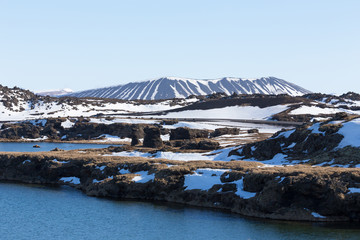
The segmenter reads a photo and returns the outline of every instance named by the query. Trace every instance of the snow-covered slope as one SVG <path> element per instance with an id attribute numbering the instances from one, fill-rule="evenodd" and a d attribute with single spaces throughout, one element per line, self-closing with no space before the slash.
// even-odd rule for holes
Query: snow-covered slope
<path id="1" fill-rule="evenodd" d="M 50 96 L 55 97 L 68 94 L 75 92 L 71 89 L 65 88 L 66 89 L 56 90 L 50 90 L 42 91 L 34 92 L 37 94 L 43 96 Z"/>
<path id="2" fill-rule="evenodd" d="M 133 99 L 152 100 L 162 99 L 185 98 L 191 95 L 206 95 L 218 92 L 223 92 L 229 95 L 234 93 L 241 94 L 287 94 L 293 96 L 298 96 L 311 92 L 307 90 L 284 80 L 273 77 L 266 77 L 257 79 L 225 78 L 209 80 L 200 80 L 185 78 L 166 77 L 158 79 L 141 82 L 135 82 L 117 86 L 76 92 L 68 95 L 78 97 L 88 97 L 111 98 L 133 100 Z"/>
<path id="3" fill-rule="evenodd" d="M 335 113 L 344 112 L 350 114 L 360 114 L 360 107 L 355 104 L 359 100 L 347 100 L 348 104 L 353 104 L 349 106 L 333 101 L 326 103 L 301 97 L 293 97 L 282 95 L 239 95 L 227 96 L 224 94 L 214 94 L 206 96 L 183 98 L 167 100 L 152 100 L 154 101 L 112 99 L 64 97 L 57 98 L 46 96 L 39 96 L 29 91 L 18 88 L 11 88 L 0 86 L 0 117 L 1 121 L 13 121 L 31 119 L 38 119 L 60 117 L 77 117 L 82 116 L 86 117 L 96 115 L 121 115 L 141 117 L 178 118 L 242 119 L 248 119 L 261 120 L 268 119 L 280 121 L 296 121 L 300 122 L 309 121 L 313 119 L 334 117 Z"/>
<path id="4" fill-rule="evenodd" d="M 104 99 L 81 99 L 69 97 L 58 98 L 54 98 L 47 96 L 40 96 L 35 94 L 30 91 L 18 88 L 9 88 L 0 85 L 0 121 L 16 121 L 20 120 L 44 118 L 56 117 L 83 116 L 85 117 L 100 114 L 129 114 L 141 112 L 159 112 L 182 107 L 192 103 L 194 99 L 179 99 L 175 101 L 171 100 L 159 101 L 153 101 L 146 104 L 142 104 L 137 101 L 114 100 Z"/>
<path id="5" fill-rule="evenodd" d="M 320 166 L 347 167 L 360 167 L 360 117 L 346 117 L 343 119 L 332 119 L 325 121 L 317 122 L 300 126 L 294 129 L 278 132 L 272 137 L 261 142 L 257 142 L 242 146 L 235 151 L 233 151 L 234 155 L 240 156 L 240 160 L 255 161 L 261 161 L 266 164 L 276 165 L 287 164 L 303 164 L 303 163 Z"/>

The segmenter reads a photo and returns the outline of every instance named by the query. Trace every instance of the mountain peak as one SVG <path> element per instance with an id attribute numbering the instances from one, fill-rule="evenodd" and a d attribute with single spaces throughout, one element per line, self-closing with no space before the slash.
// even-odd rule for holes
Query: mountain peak
<path id="1" fill-rule="evenodd" d="M 232 77 L 226 77 L 214 79 L 197 79 L 177 77 L 170 76 L 141 82 L 133 82 L 123 85 L 77 92 L 67 95 L 78 97 L 88 97 L 113 98 L 131 100 L 137 99 L 146 100 L 171 99 L 174 98 L 185 98 L 191 95 L 206 95 L 219 92 L 222 92 L 230 95 L 234 93 L 241 94 L 265 94 L 270 95 L 287 94 L 293 96 L 298 96 L 311 92 L 307 90 L 287 81 L 273 77 L 264 77 L 255 79 L 251 79 Z"/>

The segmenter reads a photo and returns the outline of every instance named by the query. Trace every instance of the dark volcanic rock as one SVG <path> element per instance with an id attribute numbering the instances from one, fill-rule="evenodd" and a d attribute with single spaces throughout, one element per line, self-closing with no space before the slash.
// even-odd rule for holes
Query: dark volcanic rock
<path id="1" fill-rule="evenodd" d="M 198 145 L 198 149 L 205 150 L 215 150 L 219 148 L 220 146 L 220 144 L 218 142 L 209 140 L 202 140 L 200 141 L 199 141 Z"/>
<path id="2" fill-rule="evenodd" d="M 185 127 L 178 127 L 180 128 L 172 129 L 170 135 L 170 140 L 178 140 L 187 139 L 204 138 L 208 138 L 211 131 L 208 130 L 192 129 Z"/>
<path id="3" fill-rule="evenodd" d="M 139 136 L 133 135 L 132 138 L 131 142 L 131 146 L 135 146 L 141 143 L 138 137 Z"/>
<path id="4" fill-rule="evenodd" d="M 237 161 L 233 162 L 212 162 L 206 161 L 186 162 L 176 161 L 175 166 L 167 167 L 168 162 L 161 160 L 150 160 L 121 158 L 111 159 L 99 156 L 80 156 L 65 152 L 51 152 L 47 153 L 21 153 L 0 154 L 0 180 L 16 181 L 26 183 L 49 184 L 66 184 L 78 188 L 90 196 L 107 197 L 118 199 L 138 199 L 181 203 L 196 206 L 217 208 L 254 217 L 290 220 L 325 221 L 360 221 L 360 194 L 350 189 L 360 187 L 360 171 L 354 168 L 350 169 L 324 167 L 298 166 L 259 168 L 263 164 Z M 207 190 L 194 189 L 190 190 L 186 189 L 185 177 L 197 170 L 200 181 L 204 171 L 210 169 L 230 169 L 224 173 L 212 174 L 212 178 L 218 178 L 220 181 Z M 134 181 L 134 177 L 139 175 L 141 171 L 146 171 L 151 176 L 147 182 L 139 183 Z M 79 183 L 67 183 L 60 179 L 64 177 L 73 177 L 78 179 Z M 125 174 L 118 171 L 124 169 Z M 239 180 L 243 184 L 236 184 Z M 104 167 L 101 171 L 98 167 Z"/>
<path id="5" fill-rule="evenodd" d="M 148 127 L 144 129 L 145 135 L 143 145 L 144 147 L 157 148 L 162 148 L 163 146 L 163 144 L 160 133 L 160 129 L 156 127 Z"/>
<path id="6" fill-rule="evenodd" d="M 251 134 L 255 133 L 259 133 L 259 130 L 257 129 L 251 129 L 247 130 L 247 133 Z"/>
<path id="7" fill-rule="evenodd" d="M 240 133 L 240 129 L 236 128 L 217 128 L 212 134 L 211 132 L 211 137 L 216 137 L 224 135 L 238 135 Z"/>
<path id="8" fill-rule="evenodd" d="M 25 123 L 21 123 L 19 124 L 3 124 L 2 129 L 0 133 L 0 138 L 17 139 L 19 139 L 23 137 L 25 138 L 29 138 L 33 139 L 41 137 L 40 136 L 41 127 L 32 125 L 33 124 Z"/>
<path id="9" fill-rule="evenodd" d="M 163 125 L 173 125 L 178 123 L 178 120 L 162 120 L 160 124 Z"/>
<path id="10" fill-rule="evenodd" d="M 171 146 L 176 147 L 180 147 L 180 149 L 191 149 L 196 150 L 194 149 L 205 150 L 215 150 L 219 148 L 220 146 L 220 145 L 217 141 L 207 140 L 203 140 L 199 141 L 195 140 L 174 140 L 176 141 L 171 141 L 169 142 Z"/>

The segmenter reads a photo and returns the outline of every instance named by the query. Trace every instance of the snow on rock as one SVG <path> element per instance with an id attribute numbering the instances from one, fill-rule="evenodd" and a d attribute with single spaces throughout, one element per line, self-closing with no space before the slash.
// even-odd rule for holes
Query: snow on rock
<path id="1" fill-rule="evenodd" d="M 103 170 L 107 167 L 104 165 L 102 166 L 96 166 L 95 169 L 97 169 L 101 171 L 105 171 Z"/>
<path id="2" fill-rule="evenodd" d="M 122 174 L 130 174 L 131 172 L 127 169 L 119 169 L 119 173 Z"/>
<path id="3" fill-rule="evenodd" d="M 356 147 L 360 147 L 360 118 L 356 118 L 358 119 L 355 119 L 345 123 L 343 123 L 343 127 L 339 129 L 338 134 L 340 134 L 344 136 L 344 137 L 340 143 L 339 142 L 338 148 L 342 148 L 348 146 Z"/>
<path id="4" fill-rule="evenodd" d="M 321 123 L 316 123 L 314 124 L 307 129 L 311 131 L 311 133 L 316 134 L 317 134 L 325 135 L 325 132 L 321 132 L 319 129 L 321 125 Z"/>
<path id="5" fill-rule="evenodd" d="M 93 179 L 93 181 L 91 182 L 95 183 L 99 183 L 104 181 L 105 179 L 99 180 L 97 179 Z M 109 176 L 111 177 L 105 178 L 108 179 L 112 180 L 113 178 L 113 176 Z"/>
<path id="6" fill-rule="evenodd" d="M 47 121 L 46 119 L 40 119 L 36 120 L 32 120 L 28 121 L 33 125 L 36 126 L 40 126 L 44 127 L 46 125 Z"/>
<path id="7" fill-rule="evenodd" d="M 170 139 L 170 134 L 165 134 L 167 135 L 162 135 L 160 136 L 163 142 L 164 141 L 169 141 Z"/>
<path id="8" fill-rule="evenodd" d="M 170 129 L 175 129 L 179 127 L 187 127 L 193 129 L 203 129 L 214 130 L 217 128 L 219 128 L 219 126 L 214 123 L 207 123 L 189 122 L 179 122 L 173 125 L 164 125 L 163 128 Z"/>
<path id="9" fill-rule="evenodd" d="M 61 123 L 61 125 L 64 129 L 68 129 L 73 127 L 75 124 L 76 123 L 72 122 L 68 119 L 67 120 Z"/>
<path id="10" fill-rule="evenodd" d="M 206 156 L 200 153 L 180 153 L 166 152 L 162 152 L 160 151 L 156 153 L 155 158 L 162 158 L 172 160 L 188 161 L 195 160 L 212 160 L 214 159 L 213 156 Z"/>
<path id="11" fill-rule="evenodd" d="M 244 199 L 248 199 L 253 197 L 257 194 L 256 193 L 245 191 L 243 188 L 243 178 L 240 179 L 240 180 L 232 182 L 235 183 L 237 186 L 237 190 L 235 194 Z"/>
<path id="12" fill-rule="evenodd" d="M 284 137 L 285 138 L 289 138 L 292 133 L 294 133 L 296 129 L 292 129 L 294 130 L 290 130 L 282 132 L 274 138 L 279 138 Z"/>
<path id="13" fill-rule="evenodd" d="M 280 183 L 284 181 L 286 177 L 282 177 L 278 176 L 274 179 L 278 180 L 279 184 Z"/>
<path id="14" fill-rule="evenodd" d="M 49 138 L 46 136 L 42 136 L 44 137 L 36 138 L 32 138 L 34 139 L 21 137 L 21 140 L 26 141 L 35 142 L 47 140 Z"/>
<path id="15" fill-rule="evenodd" d="M 356 193 L 360 193 L 360 188 L 348 188 L 349 191 L 348 194 Z"/>
<path id="16" fill-rule="evenodd" d="M 215 169 L 205 168 L 203 169 L 197 169 L 193 174 L 189 174 L 185 175 L 185 179 L 184 184 L 185 190 L 191 190 L 198 189 L 203 191 L 207 191 L 213 187 L 215 185 L 223 185 L 220 178 L 222 174 L 226 172 L 232 170 L 226 169 Z M 253 197 L 257 194 L 243 190 L 243 178 L 240 178 L 242 179 L 232 182 L 232 183 L 236 184 L 237 188 L 237 190 L 235 194 L 244 199 L 248 199 Z"/>
<path id="17" fill-rule="evenodd" d="M 322 218 L 322 219 L 326 218 L 326 217 L 319 214 L 315 212 L 313 212 L 311 213 L 313 217 L 318 218 Z"/>
<path id="18" fill-rule="evenodd" d="M 195 174 L 189 174 L 185 175 L 185 180 L 184 185 L 186 188 L 186 190 L 200 189 L 201 190 L 208 190 L 214 186 L 216 184 L 222 184 L 220 177 L 224 172 L 229 171 L 229 169 L 214 169 L 206 168 L 204 169 L 198 169 L 193 173 Z"/>
<path id="19" fill-rule="evenodd" d="M 53 159 L 52 162 L 60 163 L 64 164 L 69 162 L 67 161 L 58 161 L 57 159 Z"/>
<path id="20" fill-rule="evenodd" d="M 131 180 L 137 183 L 146 183 L 150 181 L 153 181 L 155 178 L 155 174 L 149 174 L 148 171 L 140 171 L 135 173 L 133 173 L 141 176 L 136 176 Z"/>
<path id="21" fill-rule="evenodd" d="M 339 112 L 343 112 L 344 111 L 336 108 L 322 108 L 315 106 L 302 106 L 298 108 L 294 110 L 293 110 L 288 114 L 293 115 L 298 115 L 309 114 L 313 115 L 328 114 L 334 114 Z"/>
<path id="22" fill-rule="evenodd" d="M 129 138 L 120 138 L 119 136 L 115 136 L 107 134 L 103 134 L 98 137 L 97 138 L 97 139 L 101 138 L 103 140 L 98 140 L 98 142 L 131 142 L 131 139 Z"/>
<path id="23" fill-rule="evenodd" d="M 63 177 L 59 179 L 61 180 L 59 181 L 62 181 L 66 183 L 79 184 L 80 184 L 80 178 L 76 177 Z"/>
<path id="24" fill-rule="evenodd" d="M 282 153 L 277 153 L 272 159 L 268 160 L 261 161 L 264 165 L 259 166 L 259 168 L 270 167 L 285 165 L 289 165 L 293 163 L 286 159 L 287 155 L 286 155 Z M 252 158 L 250 159 L 241 159 L 244 161 L 257 161 L 257 160 Z"/>

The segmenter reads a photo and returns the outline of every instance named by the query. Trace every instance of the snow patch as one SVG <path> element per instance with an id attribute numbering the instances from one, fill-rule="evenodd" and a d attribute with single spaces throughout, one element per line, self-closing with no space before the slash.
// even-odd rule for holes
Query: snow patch
<path id="1" fill-rule="evenodd" d="M 315 212 L 313 212 L 311 213 L 313 217 L 318 218 L 322 218 L 322 219 L 326 218 L 326 217 L 319 214 Z"/>
<path id="2" fill-rule="evenodd" d="M 215 169 L 206 168 L 202 169 L 197 169 L 193 174 L 189 174 L 185 175 L 185 178 L 184 187 L 186 187 L 186 190 L 200 189 L 201 190 L 208 190 L 214 186 L 216 184 L 222 184 L 220 177 L 224 172 L 229 171 L 229 169 Z"/>
<path id="3" fill-rule="evenodd" d="M 348 194 L 356 193 L 360 193 L 360 188 L 348 188 L 349 191 Z"/>
<path id="4" fill-rule="evenodd" d="M 133 174 L 137 174 L 141 176 L 136 176 L 131 180 L 137 183 L 146 183 L 150 181 L 153 181 L 155 178 L 155 174 L 149 174 L 148 171 L 140 171 Z"/>
<path id="5" fill-rule="evenodd" d="M 119 173 L 122 174 L 130 174 L 131 172 L 127 169 L 119 169 Z"/>
<path id="6" fill-rule="evenodd" d="M 67 161 L 58 161 L 57 159 L 53 159 L 52 162 L 60 163 L 64 164 L 69 162 Z"/>
<path id="7" fill-rule="evenodd" d="M 358 147 L 360 147 L 360 118 L 358 118 L 351 121 L 344 123 L 343 122 L 343 127 L 339 129 L 338 134 L 340 134 L 344 136 L 344 137 L 340 143 L 339 144 L 337 148 L 343 148 L 347 146 Z"/>
<path id="8" fill-rule="evenodd" d="M 76 177 L 64 177 L 60 178 L 60 181 L 63 181 L 65 183 L 80 184 L 80 178 Z"/>
<path id="9" fill-rule="evenodd" d="M 248 199 L 253 197 L 257 194 L 256 193 L 245 191 L 243 185 L 243 178 L 240 179 L 240 180 L 232 182 L 235 183 L 237 186 L 237 190 L 235 194 L 244 199 Z"/>
<path id="10" fill-rule="evenodd" d="M 68 119 L 67 120 L 61 123 L 61 125 L 64 129 L 68 129 L 73 127 L 75 124 L 76 123 L 72 122 Z"/>

